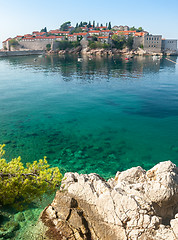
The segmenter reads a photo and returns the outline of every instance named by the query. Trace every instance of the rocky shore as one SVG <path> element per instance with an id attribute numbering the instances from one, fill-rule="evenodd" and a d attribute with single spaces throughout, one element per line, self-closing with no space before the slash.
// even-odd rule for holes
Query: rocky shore
<path id="1" fill-rule="evenodd" d="M 154 56 L 157 55 L 161 56 L 164 54 L 162 53 L 154 53 L 148 52 L 140 48 L 134 50 L 130 50 L 127 48 L 121 49 L 123 50 L 115 49 L 95 49 L 85 48 L 83 49 L 80 47 L 76 48 L 69 49 L 63 50 L 61 50 L 57 52 L 59 55 L 71 54 L 75 54 L 77 55 L 81 54 L 89 57 L 106 56 L 122 55 L 129 56 L 135 56 L 133 55 L 139 56 L 143 56 L 150 55 Z M 49 51 L 48 54 L 54 53 L 55 52 Z"/>
<path id="2" fill-rule="evenodd" d="M 174 240 L 178 239 L 178 168 L 171 161 L 166 161 L 158 164 L 150 170 L 146 171 L 140 167 L 134 167 L 128 170 L 121 172 L 117 172 L 115 178 L 112 178 L 107 181 L 95 173 L 88 174 L 66 173 L 63 179 L 60 191 L 57 191 L 56 195 L 52 203 L 43 210 L 36 226 L 30 231 L 25 232 L 27 235 L 25 239 L 67 239 L 110 240 L 164 240 Z"/>

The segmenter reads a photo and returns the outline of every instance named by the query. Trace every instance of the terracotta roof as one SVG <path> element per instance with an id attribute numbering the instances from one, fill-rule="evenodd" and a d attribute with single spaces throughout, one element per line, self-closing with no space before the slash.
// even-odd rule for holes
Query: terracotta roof
<path id="1" fill-rule="evenodd" d="M 38 36 L 40 36 L 46 34 L 46 32 L 36 32 L 35 34 Z"/>
<path id="2" fill-rule="evenodd" d="M 108 37 L 106 36 L 100 36 L 97 38 L 102 39 L 108 39 Z"/>
<path id="3" fill-rule="evenodd" d="M 143 36 L 147 33 L 143 32 L 137 32 L 136 31 L 135 36 Z"/>
<path id="4" fill-rule="evenodd" d="M 33 37 L 29 38 L 31 37 L 27 38 L 23 38 L 23 40 L 29 40 L 42 39 L 50 39 L 63 38 L 63 36 L 35 36 L 37 37 Z"/>
<path id="5" fill-rule="evenodd" d="M 24 37 L 32 37 L 32 35 L 30 34 L 25 34 Z"/>
<path id="6" fill-rule="evenodd" d="M 89 31 L 89 33 L 100 33 L 102 31 L 96 30 L 91 30 L 93 31 Z"/>
<path id="7" fill-rule="evenodd" d="M 50 30 L 50 33 L 54 33 L 55 35 L 55 33 L 59 34 L 60 33 L 64 33 L 65 35 L 65 33 L 68 34 L 69 34 L 69 31 L 65 31 L 55 30 Z"/>
<path id="8" fill-rule="evenodd" d="M 102 30 L 99 32 L 112 32 L 109 30 Z"/>
<path id="9" fill-rule="evenodd" d="M 131 30 L 125 31 L 119 31 L 121 30 L 117 31 L 117 33 L 136 33 L 136 31 L 129 31 Z"/>
<path id="10" fill-rule="evenodd" d="M 2 42 L 4 43 L 12 39 L 13 38 L 9 38 L 4 41 Z"/>
<path id="11" fill-rule="evenodd" d="M 85 32 L 80 32 L 82 33 L 75 33 L 72 35 L 87 35 L 89 33 Z"/>

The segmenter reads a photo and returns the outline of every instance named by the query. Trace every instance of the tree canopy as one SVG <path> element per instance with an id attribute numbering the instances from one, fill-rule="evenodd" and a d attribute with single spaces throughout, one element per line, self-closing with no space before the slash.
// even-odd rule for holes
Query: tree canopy
<path id="1" fill-rule="evenodd" d="M 46 32 L 47 34 L 47 28 L 46 27 L 40 30 L 42 31 L 39 32 Z"/>
<path id="2" fill-rule="evenodd" d="M 71 26 L 71 22 L 69 21 L 68 21 L 64 23 L 60 26 L 60 30 L 63 31 L 67 31 L 70 26 Z"/>
<path id="3" fill-rule="evenodd" d="M 35 199 L 35 198 L 39 197 L 45 193 L 53 191 L 59 186 L 62 178 L 62 175 L 57 167 L 50 168 L 49 164 L 47 162 L 46 157 L 37 161 L 32 162 L 34 163 L 27 163 L 25 168 L 21 161 L 21 157 L 15 158 L 8 162 L 2 157 L 5 153 L 4 148 L 5 145 L 0 145 L 0 205 L 5 205 L 10 204 L 16 207 L 18 207 L 25 203 L 29 203 Z"/>

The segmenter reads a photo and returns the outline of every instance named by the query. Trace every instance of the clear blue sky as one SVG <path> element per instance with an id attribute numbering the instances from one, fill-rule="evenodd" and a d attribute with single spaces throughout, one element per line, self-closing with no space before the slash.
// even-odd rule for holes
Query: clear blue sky
<path id="1" fill-rule="evenodd" d="M 141 26 L 150 33 L 155 34 L 162 34 L 164 38 L 171 38 L 178 39 L 178 0 L 126 0 L 128 1 L 120 0 L 103 1 L 91 0 L 87 1 L 79 0 L 69 0 L 65 1 L 55 0 L 32 0 L 28 1 L 16 0 L 17 1 L 11 0 L 6 1 L 4 0 L 0 0 L 0 42 L 9 37 L 14 37 L 18 35 L 29 33 L 35 30 L 41 30 L 44 26 L 49 30 L 58 28 L 64 21 L 71 21 L 75 27 L 76 22 L 94 20 L 97 22 L 105 24 L 107 22 L 111 21 L 112 25 L 125 25 L 138 27 Z"/>

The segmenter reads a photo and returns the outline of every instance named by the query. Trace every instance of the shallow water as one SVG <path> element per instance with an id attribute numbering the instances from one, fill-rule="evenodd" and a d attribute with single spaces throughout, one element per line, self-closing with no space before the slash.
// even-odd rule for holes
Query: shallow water
<path id="1" fill-rule="evenodd" d="M 154 62 L 151 57 L 135 57 L 131 62 L 126 62 L 120 58 L 98 59 L 89 60 L 85 59 L 78 63 L 76 58 L 62 57 L 34 57 L 24 57 L 0 58 L 0 142 L 6 144 L 6 159 L 21 155 L 24 162 L 36 160 L 47 156 L 49 163 L 54 166 L 59 166 L 63 171 L 76 171 L 84 173 L 96 172 L 104 177 L 109 177 L 115 174 L 117 170 L 121 171 L 139 165 L 147 169 L 151 167 L 158 162 L 169 159 L 178 165 L 178 73 L 176 64 L 163 59 Z M 177 57 L 171 57 L 175 62 Z"/>
<path id="2" fill-rule="evenodd" d="M 178 165 L 178 65 L 164 59 L 153 61 L 152 57 L 136 57 L 128 62 L 118 57 L 116 58 L 84 60 L 79 63 L 75 57 L 59 57 L 55 56 L 41 57 L 28 56 L 22 57 L 0 58 L 0 143 L 6 143 L 6 158 L 10 159 L 20 155 L 24 163 L 42 158 L 46 155 L 51 166 L 58 166 L 63 173 L 67 171 L 76 171 L 80 173 L 86 173 L 95 172 L 107 178 L 115 175 L 116 171 L 121 171 L 139 165 L 146 169 L 150 168 L 160 161 L 170 160 Z M 29 217 L 27 212 L 26 222 L 32 223 L 32 220 L 36 220 L 42 208 L 38 207 L 33 217 Z M 172 60 L 177 61 L 177 57 L 171 57 Z"/>

